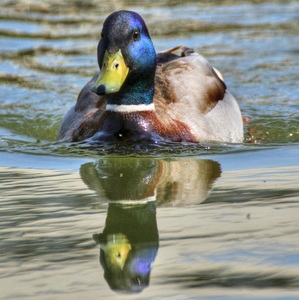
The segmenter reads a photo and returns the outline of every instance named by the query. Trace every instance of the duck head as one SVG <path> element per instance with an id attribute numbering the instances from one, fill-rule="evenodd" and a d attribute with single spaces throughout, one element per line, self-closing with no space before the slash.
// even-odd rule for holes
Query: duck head
<path id="1" fill-rule="evenodd" d="M 106 95 L 107 104 L 118 105 L 152 104 L 153 100 L 154 88 L 154 81 L 156 66 L 156 53 L 147 28 L 144 21 L 139 14 L 135 12 L 121 10 L 123 11 L 117 11 L 108 16 L 103 25 L 101 36 L 98 46 L 97 58 L 100 69 L 100 74 L 90 90 L 99 95 Z"/>

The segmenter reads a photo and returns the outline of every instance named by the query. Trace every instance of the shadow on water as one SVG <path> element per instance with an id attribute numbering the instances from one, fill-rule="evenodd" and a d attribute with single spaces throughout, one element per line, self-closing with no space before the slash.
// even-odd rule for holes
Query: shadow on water
<path id="1" fill-rule="evenodd" d="M 106 199 L 109 204 L 105 227 L 102 233 L 92 235 L 94 240 L 100 247 L 100 261 L 104 271 L 104 276 L 111 289 L 120 292 L 138 293 L 148 286 L 150 279 L 151 265 L 155 259 L 159 245 L 159 237 L 156 218 L 156 205 L 163 205 L 178 206 L 202 203 L 207 197 L 214 182 L 221 175 L 220 164 L 211 160 L 189 159 L 173 159 L 129 158 L 113 158 L 100 159 L 97 164 L 89 163 L 82 165 L 80 171 L 81 177 L 88 187 L 96 192 L 100 199 Z"/>

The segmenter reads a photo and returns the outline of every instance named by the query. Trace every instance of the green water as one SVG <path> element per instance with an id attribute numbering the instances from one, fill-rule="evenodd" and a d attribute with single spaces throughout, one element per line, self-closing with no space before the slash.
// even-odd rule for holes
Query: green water
<path id="1" fill-rule="evenodd" d="M 299 104 L 298 88 L 299 78 L 299 5 L 298 1 L 108 1 L 3 0 L 0 4 L 0 226 L 1 233 L 0 299 L 254 299 L 298 299 L 299 295 Z M 109 13 L 120 8 L 138 11 L 147 23 L 157 52 L 182 44 L 195 48 L 222 72 L 228 87 L 238 100 L 242 113 L 251 120 L 245 127 L 245 143 L 238 145 L 139 145 L 127 147 L 100 147 L 92 149 L 84 144 L 61 144 L 56 142 L 57 130 L 64 115 L 74 103 L 81 88 L 97 70 L 96 49 L 102 22 Z"/>

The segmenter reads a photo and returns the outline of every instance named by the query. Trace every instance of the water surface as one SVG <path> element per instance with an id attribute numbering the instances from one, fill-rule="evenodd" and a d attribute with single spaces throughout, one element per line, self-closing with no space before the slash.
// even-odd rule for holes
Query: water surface
<path id="1" fill-rule="evenodd" d="M 299 112 L 298 103 L 299 3 L 295 1 L 146 1 L 141 4 L 137 1 L 39 1 L 5 0 L 0 3 L 0 167 L 1 262 L 0 273 L 1 299 L 159 299 L 298 299 L 299 295 L 299 204 Z M 131 9 L 141 13 L 148 25 L 157 52 L 181 44 L 195 48 L 222 72 L 229 89 L 237 98 L 243 114 L 251 120 L 245 127 L 245 142 L 240 145 L 164 145 L 91 148 L 84 144 L 60 144 L 56 142 L 57 131 L 64 114 L 74 103 L 81 88 L 97 70 L 96 49 L 102 22 L 108 14 L 117 9 Z"/>

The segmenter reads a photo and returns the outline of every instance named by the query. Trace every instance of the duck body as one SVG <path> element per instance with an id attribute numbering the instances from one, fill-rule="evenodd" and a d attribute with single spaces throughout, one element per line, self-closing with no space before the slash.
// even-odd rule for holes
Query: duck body
<path id="1" fill-rule="evenodd" d="M 86 140 L 98 142 L 114 142 L 125 141 L 134 142 L 145 141 L 193 142 L 197 143 L 210 141 L 231 142 L 243 142 L 243 125 L 241 113 L 236 100 L 227 89 L 225 84 L 218 72 L 208 63 L 206 59 L 191 49 L 182 46 L 160 53 L 156 54 L 144 21 L 137 13 L 128 11 L 117 11 L 109 16 L 104 22 L 102 36 L 98 46 L 98 61 L 101 72 L 96 75 L 84 86 L 79 95 L 76 104 L 66 115 L 59 129 L 58 139 L 65 141 L 79 141 Z M 175 50 L 182 50 L 180 55 L 173 54 Z"/>

